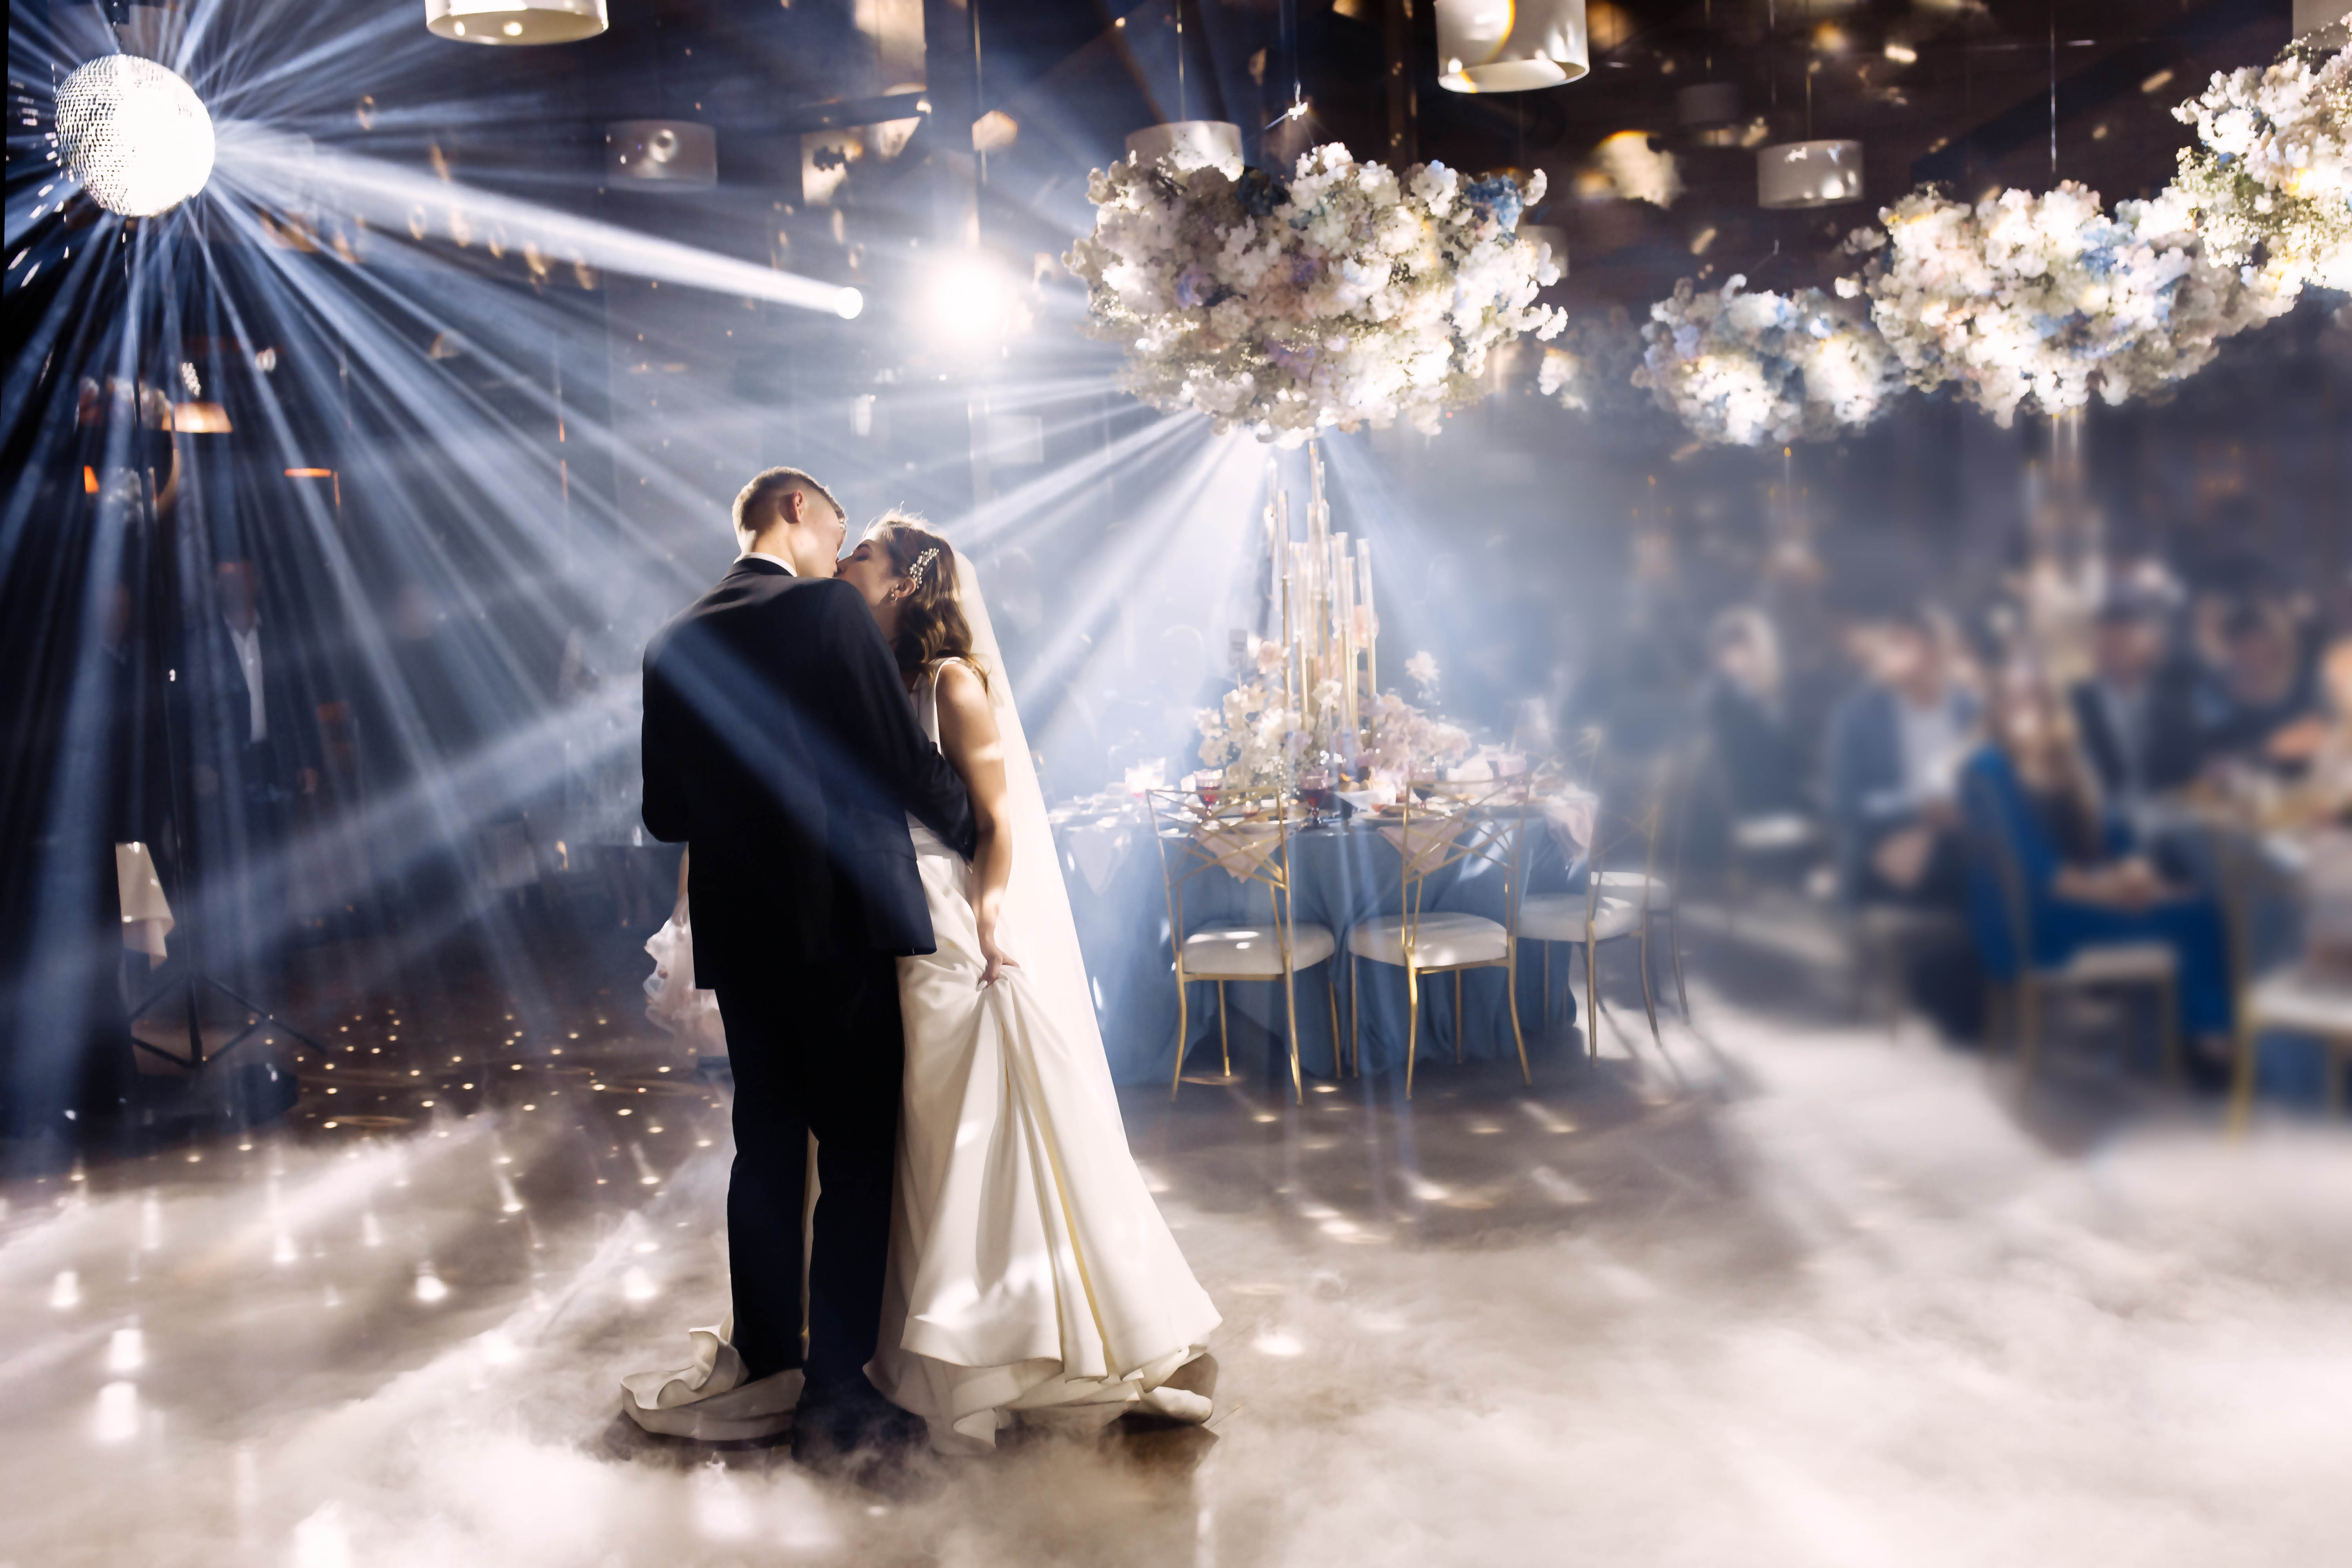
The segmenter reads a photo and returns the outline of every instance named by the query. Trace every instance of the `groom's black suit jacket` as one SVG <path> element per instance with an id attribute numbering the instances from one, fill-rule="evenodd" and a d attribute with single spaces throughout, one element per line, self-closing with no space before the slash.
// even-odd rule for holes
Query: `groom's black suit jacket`
<path id="1" fill-rule="evenodd" d="M 796 577 L 770 562 L 746 559 L 650 642 L 645 659 L 643 821 L 656 839 L 690 844 L 689 891 L 697 982 L 709 989 L 755 983 L 782 962 L 814 964 L 843 949 L 897 954 L 930 953 L 936 945 L 906 820 L 910 815 L 969 854 L 975 834 L 966 787 L 919 727 L 894 659 L 861 596 L 845 582 Z"/>

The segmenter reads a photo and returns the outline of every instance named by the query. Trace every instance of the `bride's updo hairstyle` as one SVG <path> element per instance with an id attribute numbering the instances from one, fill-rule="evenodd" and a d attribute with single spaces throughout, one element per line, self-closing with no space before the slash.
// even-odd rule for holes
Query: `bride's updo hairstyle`
<path id="1" fill-rule="evenodd" d="M 898 603 L 893 651 L 900 670 L 910 674 L 937 660 L 958 657 L 969 662 L 986 687 L 988 674 L 973 653 L 973 635 L 957 596 L 957 559 L 952 547 L 915 514 L 894 510 L 884 513 L 869 529 L 866 538 L 887 549 L 893 574 L 908 578 L 914 586 Z"/>

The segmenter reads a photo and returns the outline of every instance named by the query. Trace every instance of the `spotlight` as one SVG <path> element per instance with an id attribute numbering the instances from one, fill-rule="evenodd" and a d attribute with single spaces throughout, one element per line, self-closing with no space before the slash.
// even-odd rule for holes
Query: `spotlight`
<path id="1" fill-rule="evenodd" d="M 837 315 L 845 319 L 854 319 L 862 313 L 865 301 L 861 291 L 854 287 L 845 287 L 838 292 L 834 308 Z"/>
<path id="2" fill-rule="evenodd" d="M 57 89 L 56 131 L 63 167 L 105 208 L 121 215 L 141 217 L 157 215 L 196 194 L 207 182 L 215 158 L 215 128 L 202 102 L 186 81 L 163 65 L 138 56 L 110 55 L 89 61 L 71 73 Z"/>
<path id="3" fill-rule="evenodd" d="M 935 263 L 925 282 L 922 307 L 923 324 L 929 332 L 952 348 L 976 349 L 999 340 L 1026 324 L 1026 314 L 1011 278 L 994 258 L 982 252 L 970 251 L 944 257 Z"/>

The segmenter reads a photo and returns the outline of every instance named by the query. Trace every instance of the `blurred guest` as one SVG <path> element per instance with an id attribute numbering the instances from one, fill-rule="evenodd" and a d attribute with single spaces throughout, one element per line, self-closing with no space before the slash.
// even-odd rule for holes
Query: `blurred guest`
<path id="1" fill-rule="evenodd" d="M 207 915 L 227 925 L 215 936 L 233 939 L 232 952 L 253 960 L 274 944 L 288 917 L 284 850 L 294 827 L 294 800 L 318 791 L 321 747 L 297 643 L 277 622 L 264 623 L 261 584 L 253 560 L 240 558 L 219 561 L 213 580 L 212 612 L 194 627 L 184 662 L 191 681 L 193 770 L 200 831 L 198 849 L 207 889 Z"/>
<path id="2" fill-rule="evenodd" d="M 2199 701 L 2200 749 L 2204 758 L 2232 757 L 2256 762 L 2294 763 L 2292 741 L 2285 755 L 2273 758 L 2269 749 L 2272 739 L 2315 710 L 2310 662 L 2306 655 L 2301 627 L 2286 606 L 2273 599 L 2242 600 L 2221 619 L 2217 629 L 2221 664 L 2210 674 Z"/>
<path id="3" fill-rule="evenodd" d="M 1985 745 L 1967 763 L 1966 799 L 1970 825 L 1988 852 L 1970 867 L 1969 915 L 1985 971 L 1996 980 L 2014 979 L 2023 963 L 2054 968 L 2085 946 L 2133 941 L 2162 940 L 2177 956 L 2179 1021 L 2207 1063 L 2227 1060 L 2231 1010 L 2225 926 L 2217 903 L 2170 882 L 2134 849 L 2123 819 L 2107 811 L 2063 706 L 2036 671 L 2020 665 L 1996 684 Z M 2030 936 L 2031 951 L 2019 952 L 2019 917 Z"/>
<path id="4" fill-rule="evenodd" d="M 1958 770 L 1974 742 L 1978 704 L 1955 677 L 1949 631 L 1937 614 L 1923 609 L 1878 623 L 1861 645 L 1867 663 L 1867 684 L 1843 699 L 1832 717 L 1828 772 L 1845 894 L 1850 899 L 1959 906 L 1964 895 L 1964 864 L 1955 790 Z"/>
<path id="5" fill-rule="evenodd" d="M 1745 819 L 1805 811 L 1809 809 L 1804 751 L 1790 724 L 1786 709 L 1780 643 L 1769 619 L 1759 610 L 1743 605 L 1722 612 L 1710 629 L 1707 646 L 1711 669 L 1704 697 L 1706 727 L 1734 815 Z"/>
<path id="6" fill-rule="evenodd" d="M 2197 770 L 2198 750 L 2187 671 L 2167 668 L 2166 606 L 2145 594 L 2126 591 L 2111 596 L 2099 609 L 2093 632 L 2094 674 L 2073 687 L 2070 696 L 2077 733 L 2105 798 L 2121 808 L 2185 783 Z"/>
<path id="7" fill-rule="evenodd" d="M 2352 812 L 2352 634 L 2339 634 L 2329 643 L 2317 664 L 2318 710 L 2273 734 L 2266 753 L 2273 762 L 2304 767 L 2304 814 L 2315 821 L 2341 821 Z"/>

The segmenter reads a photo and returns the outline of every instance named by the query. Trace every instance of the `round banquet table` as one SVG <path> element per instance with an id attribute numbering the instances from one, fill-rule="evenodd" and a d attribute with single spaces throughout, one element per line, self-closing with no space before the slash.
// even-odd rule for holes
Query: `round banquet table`
<path id="1" fill-rule="evenodd" d="M 1150 816 L 1139 805 L 1121 812 L 1056 810 L 1057 840 L 1112 1074 L 1119 1082 L 1168 1082 L 1174 1069 L 1178 1005 L 1172 969 L 1169 899 Z M 1296 986 L 1301 1065 L 1308 1075 L 1333 1076 L 1335 1031 L 1344 1045 L 1349 1022 L 1348 928 L 1399 908 L 1401 856 L 1369 818 L 1293 829 L 1290 845 L 1294 922 L 1327 925 L 1339 946 L 1330 962 L 1297 972 Z M 1517 1060 L 1500 967 L 1423 977 L 1417 1058 L 1424 1063 L 1454 1058 L 1454 987 L 1463 985 L 1462 1056 L 1470 1060 Z M 1362 1065 L 1367 1072 L 1402 1069 L 1406 1034 L 1406 986 L 1400 967 L 1366 961 L 1359 965 Z M 1267 1068 L 1286 1032 L 1282 984 L 1276 980 L 1225 982 L 1237 1073 Z M 1182 913 L 1187 930 L 1270 919 L 1266 887 L 1211 867 L 1193 875 L 1183 886 Z M 1473 856 L 1431 878 L 1423 911 L 1456 911 L 1501 919 L 1505 912 L 1504 867 Z M 1526 862 L 1531 893 L 1581 890 L 1582 871 L 1570 831 L 1530 815 Z M 1214 1073 L 1220 1067 L 1216 984 L 1195 980 L 1191 987 L 1187 1072 Z M 1532 1035 L 1541 1029 L 1542 949 L 1523 943 L 1517 976 L 1521 1027 Z M 1555 987 L 1566 984 L 1568 969 L 1556 964 Z M 1171 843 L 1169 867 L 1181 863 Z"/>

